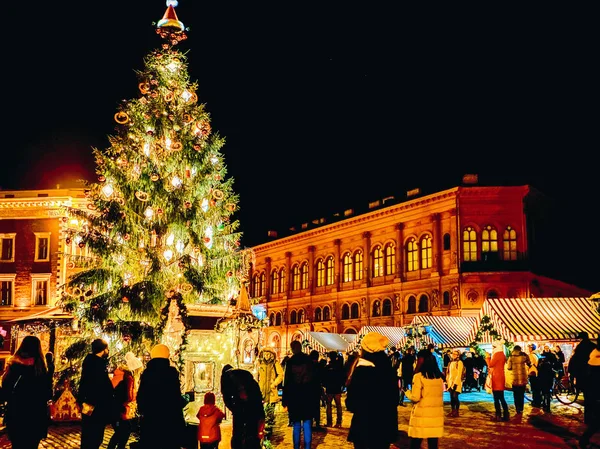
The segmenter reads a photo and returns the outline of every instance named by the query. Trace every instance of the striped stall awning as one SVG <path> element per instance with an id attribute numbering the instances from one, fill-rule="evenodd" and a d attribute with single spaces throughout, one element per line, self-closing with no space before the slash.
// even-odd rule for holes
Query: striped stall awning
<path id="1" fill-rule="evenodd" d="M 507 341 L 517 342 L 552 340 L 571 340 L 576 339 L 579 332 L 586 331 L 592 339 L 596 339 L 600 331 L 600 315 L 596 310 L 597 305 L 591 299 L 580 297 L 582 298 L 490 298 L 485 300 L 477 320 L 468 338 L 473 339 L 478 331 L 482 317 L 488 315 L 494 328 Z"/>
<path id="2" fill-rule="evenodd" d="M 360 330 L 358 334 L 359 338 L 371 332 L 376 332 L 387 337 L 389 340 L 388 348 L 393 347 L 391 346 L 400 347 L 399 343 L 405 339 L 405 329 L 401 327 L 385 326 L 363 326 Z M 349 347 L 349 350 L 353 350 L 356 349 L 358 342 L 358 338 L 355 343 Z"/>
<path id="3" fill-rule="evenodd" d="M 320 352 L 329 351 L 347 351 L 349 346 L 356 338 L 356 334 L 342 334 L 322 332 L 314 332 L 312 331 L 308 333 L 310 343 L 314 344 Z"/>
<path id="4" fill-rule="evenodd" d="M 421 324 L 427 324 L 431 325 L 431 330 L 427 337 L 435 344 L 440 347 L 455 347 L 468 346 L 471 341 L 469 336 L 477 319 L 476 317 L 450 316 L 415 316 L 410 325 Z"/>

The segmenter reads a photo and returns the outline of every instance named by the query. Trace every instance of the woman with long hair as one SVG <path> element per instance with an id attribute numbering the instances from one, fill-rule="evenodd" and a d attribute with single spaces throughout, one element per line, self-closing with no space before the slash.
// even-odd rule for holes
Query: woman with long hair
<path id="1" fill-rule="evenodd" d="M 415 404 L 412 409 L 409 423 L 408 434 L 410 441 L 410 449 L 420 449 L 423 438 L 427 438 L 429 449 L 438 449 L 438 439 L 443 435 L 444 423 L 443 398 L 443 383 L 442 374 L 436 360 L 429 350 L 423 349 L 417 355 L 417 364 L 411 390 L 405 390 L 406 396 Z"/>
<path id="2" fill-rule="evenodd" d="M 9 360 L 7 368 L 2 379 L 3 390 L 7 404 L 4 421 L 13 449 L 37 449 L 41 440 L 47 436 L 49 422 L 48 409 L 48 402 L 51 398 L 52 394 L 51 380 L 48 374 L 45 358 L 42 352 L 40 341 L 36 336 L 26 336 L 13 357 Z"/>

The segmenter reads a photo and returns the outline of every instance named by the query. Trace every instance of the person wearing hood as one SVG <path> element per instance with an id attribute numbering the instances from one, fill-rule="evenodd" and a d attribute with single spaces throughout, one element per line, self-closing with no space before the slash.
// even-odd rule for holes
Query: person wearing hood
<path id="1" fill-rule="evenodd" d="M 221 438 L 220 424 L 225 416 L 224 412 L 219 407 L 215 405 L 215 395 L 211 392 L 207 392 L 204 397 L 204 405 L 199 410 L 197 416 L 199 420 L 198 433 L 198 439 L 201 449 L 217 449 Z"/>
<path id="2" fill-rule="evenodd" d="M 490 375 L 496 415 L 496 420 L 509 421 L 509 415 L 508 406 L 504 396 L 505 384 L 505 373 L 504 369 L 506 362 L 506 356 L 504 352 L 504 346 L 503 342 L 499 340 L 495 340 L 492 344 L 492 355 L 487 357 L 487 362 L 489 369 L 489 377 Z"/>
<path id="3" fill-rule="evenodd" d="M 156 344 L 151 351 L 151 358 L 141 376 L 137 397 L 137 403 L 138 411 L 141 416 L 140 431 L 140 446 L 144 449 L 177 449 L 181 447 L 180 440 L 184 439 L 186 425 L 183 413 L 183 409 L 187 403 L 181 393 L 180 378 L 178 370 L 170 364 L 170 350 L 165 344 Z"/>
<path id="4" fill-rule="evenodd" d="M 350 374 L 347 390 L 346 403 L 347 410 L 353 413 L 347 440 L 353 443 L 355 449 L 388 449 L 391 443 L 396 441 L 398 436 L 398 403 L 399 391 L 396 371 L 392 368 L 385 350 L 389 342 L 388 338 L 376 332 L 369 332 L 361 339 L 361 355 Z"/>
<path id="5" fill-rule="evenodd" d="M 600 336 L 597 340 L 595 349 L 592 350 L 588 358 L 586 388 L 584 399 L 584 421 L 587 427 L 579 440 L 580 448 L 585 449 L 589 448 L 591 437 L 600 430 L 600 340 Z"/>
<path id="6" fill-rule="evenodd" d="M 284 379 L 284 371 L 280 364 L 276 361 L 276 354 L 273 349 L 266 347 L 260 350 L 258 357 L 259 364 L 257 377 L 262 396 L 263 403 L 274 403 L 279 401 L 278 386 Z"/>
<path id="7" fill-rule="evenodd" d="M 524 395 L 526 387 L 528 383 L 528 369 L 531 363 L 527 354 L 523 353 L 520 345 L 515 345 L 511 354 L 507 362 L 507 369 L 511 371 L 513 375 L 512 388 L 515 408 L 517 414 L 522 414 L 524 407 Z"/>
<path id="8" fill-rule="evenodd" d="M 115 369 L 111 381 L 115 390 L 115 397 L 116 415 L 114 425 L 113 423 L 114 432 L 108 444 L 107 449 L 126 449 L 127 443 L 132 431 L 133 421 L 135 419 L 137 412 L 136 396 L 139 384 L 139 378 L 143 363 L 131 352 L 127 352 L 124 358 L 126 363 L 120 365 Z"/>
<path id="9" fill-rule="evenodd" d="M 51 382 L 41 348 L 40 340 L 34 336 L 26 336 L 13 357 L 9 359 L 7 368 L 2 377 L 2 384 L 7 404 L 4 419 L 8 436 L 14 449 L 37 449 L 41 440 L 47 436 L 49 422 L 48 415 L 48 403 L 52 396 Z"/>

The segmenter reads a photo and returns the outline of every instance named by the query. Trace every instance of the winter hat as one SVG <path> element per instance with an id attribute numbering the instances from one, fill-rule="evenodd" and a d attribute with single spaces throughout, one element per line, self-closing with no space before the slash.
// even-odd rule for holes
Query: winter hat
<path id="1" fill-rule="evenodd" d="M 133 353 L 134 352 L 127 352 L 124 357 L 128 368 L 132 371 L 134 371 L 142 367 L 143 365 L 140 359 L 136 357 Z"/>
<path id="2" fill-rule="evenodd" d="M 96 339 L 92 342 L 91 347 L 91 349 L 93 354 L 97 354 L 108 348 L 108 344 L 105 340 L 101 339 Z"/>
<path id="3" fill-rule="evenodd" d="M 208 404 L 213 405 L 215 404 L 215 397 L 214 393 L 210 392 L 207 392 L 204 396 L 204 404 Z"/>
<path id="4" fill-rule="evenodd" d="M 386 337 L 376 332 L 368 332 L 362 339 L 361 344 L 361 348 L 366 351 L 372 353 L 377 352 L 384 351 L 389 343 L 389 339 Z"/>
<path id="5" fill-rule="evenodd" d="M 151 359 L 160 358 L 169 359 L 170 355 L 170 351 L 168 347 L 166 345 L 162 344 L 156 344 L 151 350 Z"/>

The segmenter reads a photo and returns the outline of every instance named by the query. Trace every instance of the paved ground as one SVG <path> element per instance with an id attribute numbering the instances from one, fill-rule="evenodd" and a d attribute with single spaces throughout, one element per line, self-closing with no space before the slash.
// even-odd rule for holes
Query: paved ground
<path id="1" fill-rule="evenodd" d="M 450 448 L 463 449 L 469 447 L 480 449 L 497 448 L 523 449 L 528 448 L 554 449 L 569 448 L 578 448 L 577 441 L 584 429 L 582 404 L 567 406 L 554 402 L 552 406 L 552 413 L 546 413 L 538 409 L 532 409 L 528 404 L 522 417 L 515 417 L 512 405 L 512 393 L 507 391 L 506 395 L 511 411 L 511 418 L 509 422 L 493 422 L 494 410 L 491 395 L 484 393 L 468 393 L 462 395 L 461 416 L 457 418 L 446 418 L 444 436 L 440 442 L 440 448 Z M 328 428 L 326 432 L 313 433 L 312 449 L 336 449 L 353 447 L 346 440 L 352 414 L 345 412 L 343 418 L 343 424 L 341 429 Z M 48 438 L 42 441 L 41 448 L 79 448 L 79 425 L 52 425 Z M 276 425 L 272 441 L 274 448 L 293 449 L 291 430 L 287 425 L 287 415 L 278 407 Z M 407 430 L 411 406 L 399 407 L 399 424 L 400 436 L 395 445 L 399 448 L 408 448 Z M 230 420 L 222 424 L 223 439 L 219 449 L 230 449 L 229 439 L 231 431 Z M 0 435 L 0 449 L 11 447 L 5 435 Z M 595 449 L 600 448 L 600 435 L 596 435 L 592 441 Z M 101 448 L 106 448 L 112 431 L 107 429 L 105 441 Z M 445 402 L 449 413 L 449 399 L 446 393 Z M 322 422 L 325 423 L 325 410 L 322 408 Z"/>

